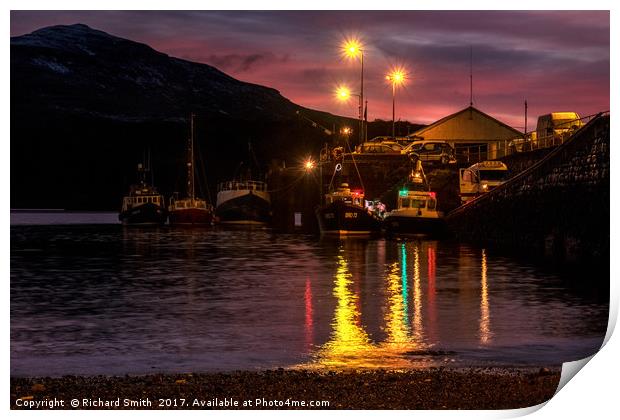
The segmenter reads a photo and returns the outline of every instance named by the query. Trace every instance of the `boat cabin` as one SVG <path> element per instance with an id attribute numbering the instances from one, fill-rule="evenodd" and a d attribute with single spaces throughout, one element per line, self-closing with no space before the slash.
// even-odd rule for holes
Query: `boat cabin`
<path id="1" fill-rule="evenodd" d="M 351 191 L 347 183 L 343 183 L 337 190 L 332 192 L 325 195 L 326 204 L 328 205 L 338 201 L 342 201 L 346 204 L 351 204 L 359 206 L 364 208 L 364 193 L 361 191 Z"/>
<path id="2" fill-rule="evenodd" d="M 256 191 L 267 191 L 267 183 L 260 181 L 253 181 L 231 181 L 220 183 L 218 186 L 218 192 L 223 191 L 245 190 Z"/>
<path id="3" fill-rule="evenodd" d="M 179 200 L 172 198 L 170 203 L 170 207 L 175 209 L 194 208 L 200 208 L 204 209 L 212 207 L 205 202 L 207 201 L 198 198 L 190 199 L 181 199 Z"/>
<path id="4" fill-rule="evenodd" d="M 164 206 L 164 201 L 163 196 L 159 194 L 155 188 L 144 184 L 140 184 L 131 186 L 129 195 L 123 198 L 122 211 L 123 211 L 149 203 L 159 206 Z"/>
<path id="5" fill-rule="evenodd" d="M 159 195 L 139 195 L 141 196 L 135 195 L 137 196 L 128 196 L 124 197 L 123 201 L 122 210 L 124 211 L 134 207 L 137 207 L 145 204 L 150 203 L 160 206 L 163 206 L 163 197 Z"/>
<path id="6" fill-rule="evenodd" d="M 435 192 L 424 192 L 414 191 L 402 190 L 399 192 L 398 203 L 398 209 L 422 209 L 435 210 L 437 205 L 436 195 Z"/>

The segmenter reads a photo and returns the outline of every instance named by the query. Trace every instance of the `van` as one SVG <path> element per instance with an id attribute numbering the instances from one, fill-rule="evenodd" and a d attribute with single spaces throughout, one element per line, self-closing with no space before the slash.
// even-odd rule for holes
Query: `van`
<path id="1" fill-rule="evenodd" d="M 539 116 L 536 131 L 536 140 L 533 141 L 534 146 L 538 148 L 543 147 L 548 147 L 561 144 L 577 130 L 584 125 L 579 115 L 575 112 L 555 112 L 545 115 Z"/>
<path id="2" fill-rule="evenodd" d="M 462 168 L 459 170 L 460 186 L 460 195 L 462 204 L 472 200 L 477 197 L 492 190 L 506 181 L 509 175 L 508 168 L 503 162 L 497 161 L 484 161 L 475 164 L 467 168 Z"/>

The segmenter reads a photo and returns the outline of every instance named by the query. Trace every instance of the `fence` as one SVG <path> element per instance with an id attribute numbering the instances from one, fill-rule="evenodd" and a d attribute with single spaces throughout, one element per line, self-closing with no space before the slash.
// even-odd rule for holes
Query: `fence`
<path id="1" fill-rule="evenodd" d="M 527 152 L 541 149 L 550 148 L 561 145 L 570 137 L 597 116 L 609 115 L 609 111 L 605 111 L 578 119 L 564 122 L 555 126 L 547 135 L 539 137 L 536 130 L 526 133 L 524 137 L 507 140 L 500 140 L 483 144 L 470 145 L 458 144 L 455 145 L 455 156 L 459 164 L 474 164 L 486 160 L 496 160 L 515 153 Z"/>

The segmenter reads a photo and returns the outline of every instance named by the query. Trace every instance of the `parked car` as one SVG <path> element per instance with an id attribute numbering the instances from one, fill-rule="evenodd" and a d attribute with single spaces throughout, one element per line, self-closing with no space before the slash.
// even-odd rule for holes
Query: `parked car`
<path id="1" fill-rule="evenodd" d="M 400 145 L 394 142 L 366 142 L 356 147 L 356 153 L 365 153 L 388 154 L 400 154 L 402 149 Z"/>
<path id="2" fill-rule="evenodd" d="M 368 142 L 376 142 L 393 144 L 397 144 L 403 147 L 407 146 L 414 140 L 410 137 L 398 136 L 394 137 L 390 136 L 378 136 L 373 138 Z"/>
<path id="3" fill-rule="evenodd" d="M 406 154 L 413 153 L 417 154 L 422 162 L 431 162 L 445 164 L 456 163 L 456 159 L 454 149 L 450 144 L 444 141 L 415 141 L 401 151 L 401 153 Z"/>

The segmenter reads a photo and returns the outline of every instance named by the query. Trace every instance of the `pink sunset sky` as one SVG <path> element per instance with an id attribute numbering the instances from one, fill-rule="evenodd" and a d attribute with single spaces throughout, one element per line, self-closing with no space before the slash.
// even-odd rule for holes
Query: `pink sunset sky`
<path id="1" fill-rule="evenodd" d="M 473 53 L 473 105 L 522 131 L 523 125 L 523 101 L 528 100 L 529 130 L 534 128 L 536 116 L 555 111 L 576 111 L 583 116 L 610 109 L 610 16 L 608 11 L 308 11 L 12 11 L 11 16 L 11 36 L 21 35 L 49 25 L 82 23 L 117 36 L 148 44 L 155 49 L 172 56 L 212 65 L 238 79 L 275 88 L 298 105 L 352 117 L 357 117 L 356 102 L 339 103 L 334 96 L 336 85 L 345 84 L 354 92 L 359 91 L 359 62 L 343 59 L 339 47 L 345 38 L 355 35 L 363 41 L 365 53 L 365 93 L 368 100 L 368 119 L 391 119 L 392 109 L 391 89 L 384 77 L 391 67 L 402 66 L 408 70 L 408 82 L 396 93 L 396 118 L 418 123 L 429 123 L 470 105 L 470 48 Z"/>

